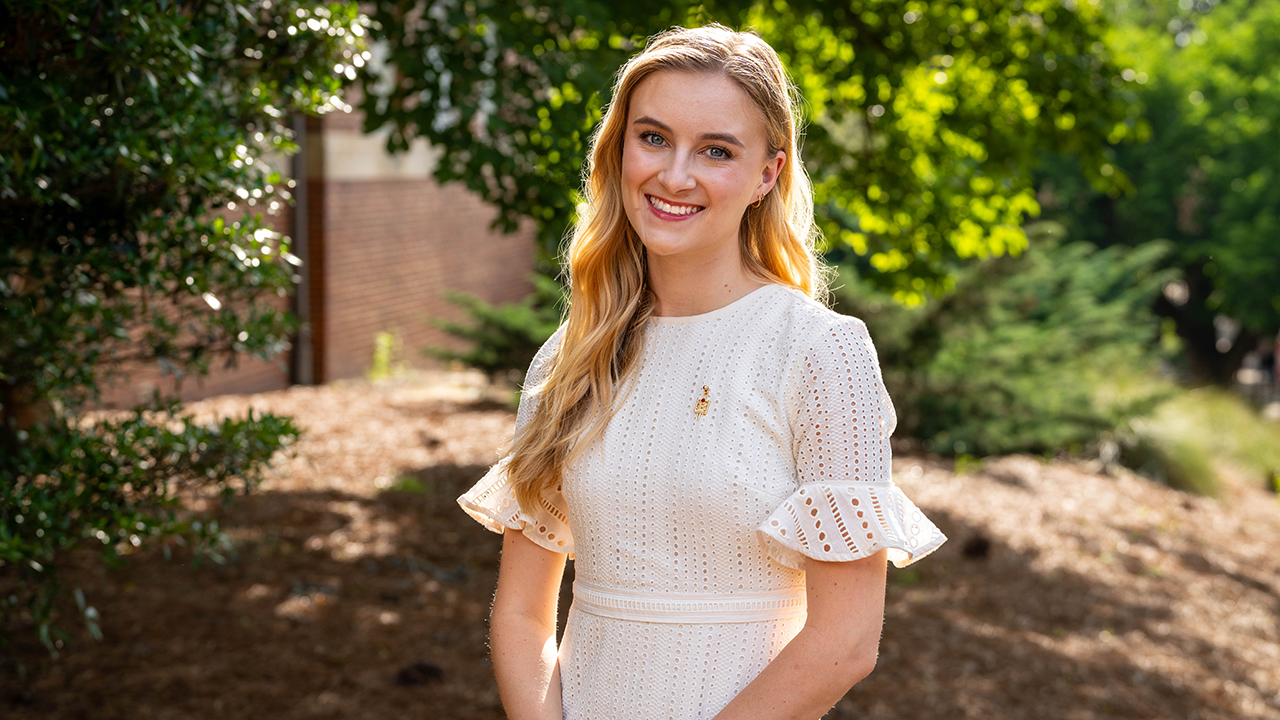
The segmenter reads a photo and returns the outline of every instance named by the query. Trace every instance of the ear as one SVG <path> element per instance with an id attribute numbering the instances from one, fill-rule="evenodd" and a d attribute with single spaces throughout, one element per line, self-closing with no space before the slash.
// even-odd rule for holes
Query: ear
<path id="1" fill-rule="evenodd" d="M 775 184 L 782 168 L 785 164 L 787 159 L 786 153 L 779 149 L 772 158 L 769 158 L 762 170 L 761 181 L 756 190 L 756 199 L 763 198 L 772 188 Z"/>

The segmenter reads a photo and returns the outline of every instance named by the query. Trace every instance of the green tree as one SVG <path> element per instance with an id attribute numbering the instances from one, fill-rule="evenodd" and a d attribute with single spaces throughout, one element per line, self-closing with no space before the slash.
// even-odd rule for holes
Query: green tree
<path id="1" fill-rule="evenodd" d="M 491 382 L 499 377 L 519 382 L 541 347 L 561 324 L 567 301 L 564 288 L 556 279 L 536 273 L 533 277 L 534 292 L 519 302 L 493 306 L 475 296 L 456 291 L 447 293 L 448 300 L 462 310 L 468 321 L 464 323 L 437 319 L 434 323 L 450 335 L 467 344 L 462 352 L 448 347 L 431 347 L 426 349 L 427 355 L 448 361 L 456 361 L 485 372 Z"/>
<path id="2" fill-rule="evenodd" d="M 1160 329 L 1150 307 L 1170 272 L 1157 269 L 1168 247 L 1156 241 L 1135 249 L 1119 246 L 1098 250 L 1087 243 L 1066 241 L 1058 224 L 1043 222 L 1028 227 L 1035 237 L 1023 255 L 988 258 L 961 271 L 952 292 L 908 309 L 850 277 L 836 293 L 838 309 L 865 319 L 876 342 L 888 390 L 898 411 L 898 435 L 920 439 L 928 449 L 945 454 L 987 455 L 1014 452 L 1079 451 L 1135 417 L 1146 414 L 1163 398 L 1168 387 L 1150 380 L 1159 353 L 1152 342 Z"/>
<path id="3" fill-rule="evenodd" d="M 1167 264 L 1180 270 L 1183 276 L 1158 303 L 1158 311 L 1168 319 L 1183 341 L 1188 369 L 1195 380 L 1229 384 L 1245 355 L 1258 341 L 1280 331 L 1280 135 L 1280 75 L 1274 58 L 1280 53 L 1280 2 L 1131 0 L 1109 4 L 1114 28 L 1107 41 L 1138 82 L 1129 86 L 1151 131 L 1149 142 L 1116 146 L 1114 163 L 1134 181 L 1132 193 L 1101 192 L 1081 180 L 1073 157 L 1059 157 L 1047 164 L 1043 177 L 1047 196 L 1056 199 L 1049 211 L 1067 225 L 1072 236 L 1103 245 L 1138 245 L 1157 237 L 1172 243 Z M 1240 327 L 1234 342 L 1223 342 L 1218 329 L 1235 321 Z"/>
<path id="4" fill-rule="evenodd" d="M 267 155 L 291 152 L 290 112 L 324 112 L 343 105 L 337 93 L 360 61 L 365 24 L 352 1 L 323 5 L 295 0 L 10 0 L 0 7 L 0 638 L 25 606 L 49 650 L 55 649 L 56 561 L 65 550 L 87 539 L 99 540 L 108 558 L 123 544 L 184 531 L 216 541 L 216 528 L 190 522 L 178 510 L 185 493 L 230 491 L 240 479 L 248 484 L 297 431 L 288 420 L 268 415 L 199 425 L 163 401 L 128 418 L 85 423 L 78 413 L 122 367 L 158 364 L 171 374 L 203 374 L 214 360 L 244 353 L 267 358 L 286 348 L 296 323 L 276 305 L 291 290 L 294 259 L 286 240 L 266 226 L 260 211 L 275 215 L 289 199 L 287 184 L 267 166 Z M 94 614 L 81 598 L 83 618 L 93 626 Z"/>
<path id="5" fill-rule="evenodd" d="M 1039 150 L 1076 153 L 1100 188 L 1124 189 L 1127 180 L 1110 162 L 1111 146 L 1142 131 L 1124 98 L 1125 77 L 1103 44 L 1107 21 L 1092 2 L 1045 0 L 849 1 L 613 3 L 600 0 L 425 2 L 421 0 L 378 0 L 371 11 L 386 47 L 386 64 L 365 67 L 366 129 L 390 128 L 389 148 L 405 149 L 414 137 L 424 137 L 443 152 L 435 174 L 440 181 L 461 180 L 500 209 L 499 224 L 511 229 L 522 216 L 538 222 L 544 259 L 551 259 L 574 215 L 585 149 L 618 67 L 649 35 L 674 24 L 700 24 L 713 20 L 736 26 L 753 26 L 778 49 L 805 95 L 808 132 L 803 151 L 815 180 L 819 220 L 829 244 L 872 281 L 908 301 L 947 287 L 951 272 L 967 258 L 1020 250 L 1027 243 L 1021 221 L 1038 211 L 1029 174 Z"/>

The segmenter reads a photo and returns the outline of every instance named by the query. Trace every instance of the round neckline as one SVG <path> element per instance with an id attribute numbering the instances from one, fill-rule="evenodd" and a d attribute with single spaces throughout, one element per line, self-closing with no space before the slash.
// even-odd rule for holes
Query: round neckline
<path id="1" fill-rule="evenodd" d="M 782 287 L 775 283 L 767 283 L 736 300 L 720 308 L 704 313 L 686 316 L 650 316 L 649 323 L 664 325 L 675 325 L 696 323 L 714 319 L 730 313 L 749 303 L 752 299 L 762 295 L 770 288 Z"/>

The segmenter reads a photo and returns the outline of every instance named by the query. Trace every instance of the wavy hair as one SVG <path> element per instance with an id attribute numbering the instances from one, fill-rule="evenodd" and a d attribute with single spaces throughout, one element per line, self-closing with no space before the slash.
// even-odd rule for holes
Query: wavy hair
<path id="1" fill-rule="evenodd" d="M 745 211 L 739 231 L 742 264 L 748 273 L 765 282 L 791 286 L 811 296 L 825 299 L 827 273 L 816 257 L 812 190 L 798 154 L 798 94 L 775 51 L 754 32 L 736 32 L 716 23 L 696 29 L 674 28 L 652 37 L 644 48 L 620 69 L 611 100 L 592 138 L 584 190 L 585 202 L 566 254 L 571 293 L 568 315 L 559 344 L 540 385 L 527 389 L 538 401 L 532 418 L 515 439 L 507 472 L 521 507 L 532 513 L 548 491 L 559 486 L 565 464 L 601 435 L 618 401 L 618 390 L 635 366 L 655 301 L 647 281 L 646 251 L 625 213 L 622 184 L 622 153 L 630 98 L 635 88 L 650 74 L 666 71 L 714 73 L 735 81 L 763 112 L 770 157 L 780 150 L 786 155 L 775 184 L 758 205 Z"/>

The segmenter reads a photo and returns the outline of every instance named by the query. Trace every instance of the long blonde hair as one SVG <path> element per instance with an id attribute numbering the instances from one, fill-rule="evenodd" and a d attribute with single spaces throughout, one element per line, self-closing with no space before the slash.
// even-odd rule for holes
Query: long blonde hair
<path id="1" fill-rule="evenodd" d="M 621 68 L 611 101 L 591 141 L 584 207 L 566 254 L 572 296 L 566 326 L 543 383 L 526 391 L 534 394 L 538 403 L 532 419 L 516 437 L 507 471 L 521 507 L 533 513 L 545 491 L 559 486 L 565 463 L 602 434 L 614 408 L 618 388 L 635 366 L 655 301 L 648 285 L 645 249 L 625 213 L 621 179 L 623 142 L 631 94 L 641 81 L 655 72 L 672 71 L 716 73 L 735 81 L 763 111 L 770 156 L 781 150 L 787 155 L 774 186 L 758 205 L 745 211 L 740 230 L 741 259 L 746 270 L 763 281 L 790 286 L 816 297 L 824 297 L 826 274 L 816 258 L 812 191 L 797 151 L 797 93 L 774 50 L 757 35 L 714 24 L 695 29 L 673 28 L 656 36 Z"/>

